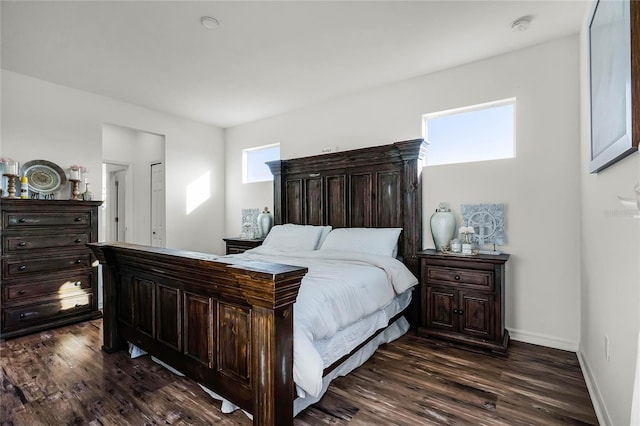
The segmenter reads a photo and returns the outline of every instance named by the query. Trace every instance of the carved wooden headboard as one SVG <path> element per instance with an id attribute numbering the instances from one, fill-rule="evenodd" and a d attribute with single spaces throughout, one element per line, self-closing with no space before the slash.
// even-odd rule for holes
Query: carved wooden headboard
<path id="1" fill-rule="evenodd" d="M 425 144 L 422 138 L 385 145 L 295 159 L 267 162 L 274 176 L 274 220 L 276 224 L 289 223 L 319 225 L 330 225 L 335 228 L 352 227 L 403 227 L 398 253 L 412 272 L 418 276 L 419 267 L 416 252 L 421 249 L 422 196 L 419 172 L 420 162 L 424 157 Z"/>

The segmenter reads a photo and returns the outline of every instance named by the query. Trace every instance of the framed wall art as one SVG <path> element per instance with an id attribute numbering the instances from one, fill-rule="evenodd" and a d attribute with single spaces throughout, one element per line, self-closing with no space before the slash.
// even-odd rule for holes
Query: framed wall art
<path id="1" fill-rule="evenodd" d="M 591 148 L 590 169 L 591 173 L 597 173 L 637 150 L 640 139 L 640 2 L 627 0 L 619 1 L 610 1 L 598 0 L 593 3 L 588 23 L 591 120 Z"/>

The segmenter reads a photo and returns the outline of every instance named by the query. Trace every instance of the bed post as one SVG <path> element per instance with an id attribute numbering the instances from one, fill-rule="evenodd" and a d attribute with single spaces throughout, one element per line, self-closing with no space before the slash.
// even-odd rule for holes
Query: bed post
<path id="1" fill-rule="evenodd" d="M 116 283 L 117 278 L 114 263 L 111 259 L 107 261 L 108 254 L 104 243 L 93 243 L 90 247 L 102 267 L 103 289 L 103 343 L 102 350 L 108 353 L 114 353 L 124 348 L 125 344 L 118 334 L 117 322 Z"/>
<path id="2" fill-rule="evenodd" d="M 284 189 L 282 187 L 283 183 L 282 174 L 282 170 L 283 160 L 277 160 L 266 163 L 270 170 L 273 175 L 273 197 L 274 203 L 273 207 L 274 221 L 274 225 L 283 224 L 282 199 L 282 194 L 284 193 Z"/>
<path id="3" fill-rule="evenodd" d="M 295 398 L 295 387 L 293 379 L 293 304 L 296 299 L 302 276 L 306 273 L 306 269 L 298 269 L 293 273 L 273 275 L 269 278 L 273 281 L 273 286 L 265 286 L 263 273 L 247 271 L 246 267 L 241 270 L 233 273 L 240 286 L 247 301 L 252 305 L 251 328 L 251 352 L 254 359 L 251 363 L 253 383 L 253 424 L 263 426 L 293 426 L 293 402 Z"/>
<path id="4" fill-rule="evenodd" d="M 418 277 L 420 276 L 419 265 L 419 260 L 416 253 L 421 250 L 422 232 L 422 193 L 421 170 L 423 160 L 425 155 L 426 147 L 423 139 L 417 139 L 393 143 L 398 150 L 403 163 L 404 195 L 405 199 L 403 212 L 404 234 L 403 248 L 404 262 L 411 271 Z"/>

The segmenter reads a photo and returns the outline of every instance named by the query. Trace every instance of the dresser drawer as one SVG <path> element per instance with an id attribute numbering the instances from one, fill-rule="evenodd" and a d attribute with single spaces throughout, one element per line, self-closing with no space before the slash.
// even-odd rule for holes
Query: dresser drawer
<path id="1" fill-rule="evenodd" d="M 85 251 L 77 254 L 28 259 L 12 258 L 6 258 L 2 260 L 2 279 L 9 279 L 40 273 L 52 273 L 58 271 L 64 271 L 71 272 L 91 266 L 91 252 Z"/>
<path id="2" fill-rule="evenodd" d="M 467 287 L 473 287 L 490 291 L 493 289 L 493 273 L 488 271 L 465 269 L 452 268 L 433 266 L 426 266 L 426 276 L 428 282 L 437 283 L 442 283 L 458 285 L 463 285 Z"/>
<path id="3" fill-rule="evenodd" d="M 23 326 L 26 324 L 49 320 L 59 316 L 81 313 L 92 309 L 92 294 L 87 293 L 82 295 L 61 299 L 57 301 L 24 306 L 6 307 L 2 310 L 2 329 L 4 330 Z"/>
<path id="4" fill-rule="evenodd" d="M 80 247 L 85 248 L 87 243 L 91 241 L 91 232 L 87 232 L 55 234 L 51 235 L 23 234 L 18 236 L 10 235 L 2 235 L 2 242 L 3 252 L 6 254 L 18 253 L 30 250 L 40 249 L 59 248 Z"/>
<path id="5" fill-rule="evenodd" d="M 2 302 L 3 306 L 28 303 L 33 303 L 34 298 L 46 300 L 58 300 L 62 298 L 77 295 L 81 295 L 88 291 L 92 291 L 92 276 L 90 273 L 82 275 L 72 276 L 54 279 L 40 280 L 27 283 L 22 282 L 13 284 L 7 284 L 6 282 L 2 284 Z"/>
<path id="6" fill-rule="evenodd" d="M 91 212 L 32 212 L 10 211 L 3 211 L 3 225 L 4 229 L 20 229 L 40 227 L 61 226 L 67 227 L 70 226 L 89 226 L 91 223 Z"/>

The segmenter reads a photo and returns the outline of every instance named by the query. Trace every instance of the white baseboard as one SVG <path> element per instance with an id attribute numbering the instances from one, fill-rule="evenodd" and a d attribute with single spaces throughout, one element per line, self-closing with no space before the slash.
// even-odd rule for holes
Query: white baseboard
<path id="1" fill-rule="evenodd" d="M 611 419 L 603 399 L 593 375 L 593 374 L 588 362 L 581 349 L 577 353 L 578 360 L 580 364 L 581 368 L 594 409 L 600 425 L 604 426 L 612 424 Z"/>
<path id="2" fill-rule="evenodd" d="M 569 341 L 550 336 L 538 334 L 510 328 L 508 328 L 511 340 L 519 341 L 567 351 L 576 352 L 578 351 L 579 346 L 578 342 Z"/>

